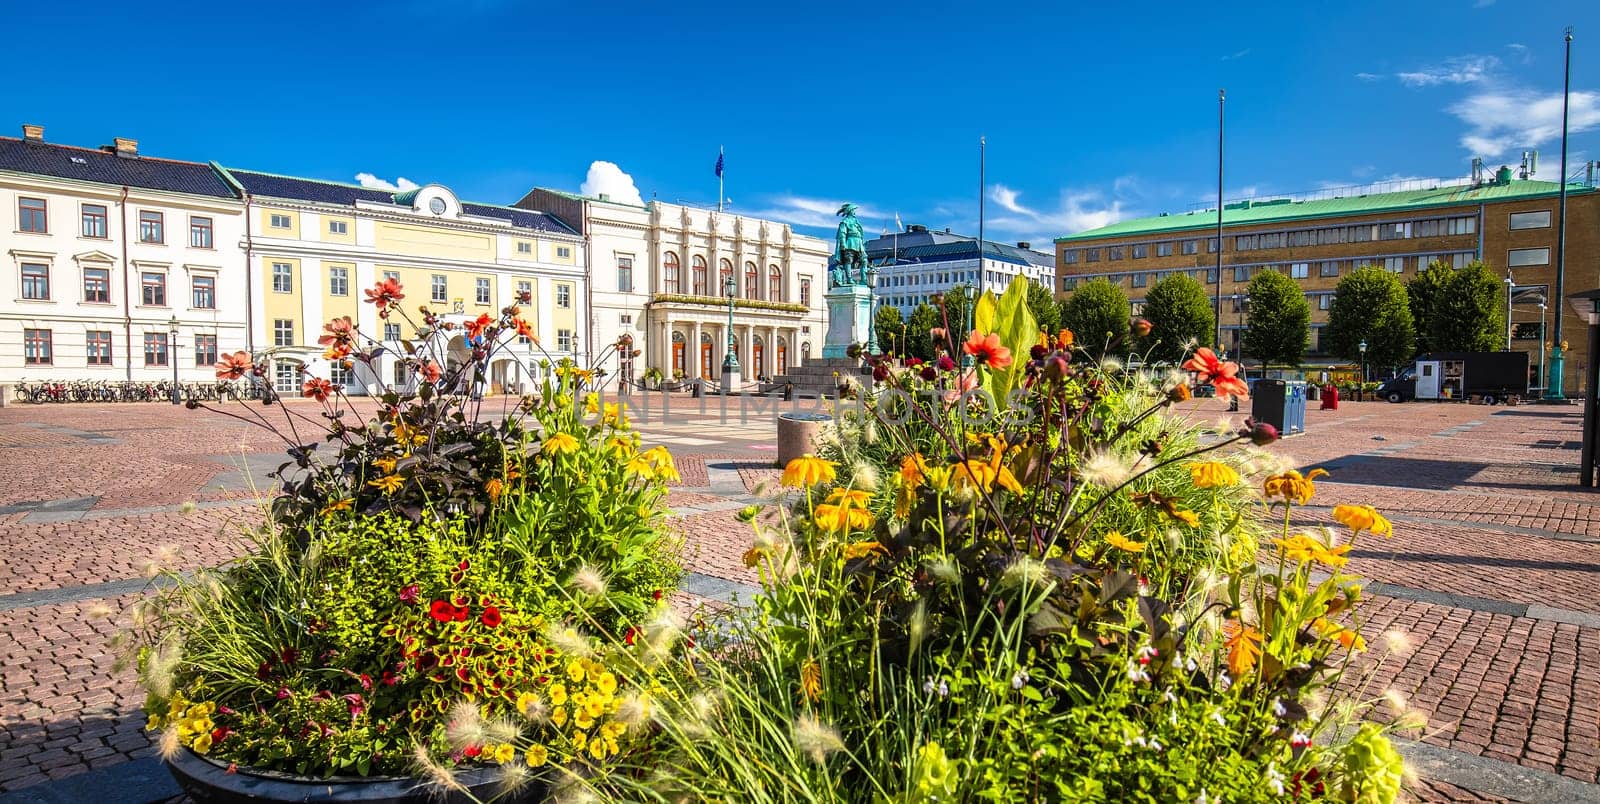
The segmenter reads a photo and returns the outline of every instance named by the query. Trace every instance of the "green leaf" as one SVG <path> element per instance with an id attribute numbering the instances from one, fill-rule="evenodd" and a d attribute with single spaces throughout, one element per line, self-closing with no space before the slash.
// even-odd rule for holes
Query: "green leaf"
<path id="1" fill-rule="evenodd" d="M 974 331 L 985 335 L 997 331 L 998 305 L 993 295 L 986 290 L 979 299 L 974 312 Z M 964 342 L 966 332 L 956 340 Z"/>
<path id="2" fill-rule="evenodd" d="M 1037 340 L 1038 325 L 1028 304 L 1028 288 L 1032 281 L 1017 275 L 1012 281 L 997 303 L 992 303 L 992 297 L 986 292 L 978 307 L 979 315 L 983 313 L 986 301 L 991 301 L 994 311 L 991 328 L 978 327 L 978 332 L 999 334 L 1002 345 L 1010 350 L 1013 362 L 1009 368 L 989 371 L 986 377 L 986 389 L 1003 408 L 1005 398 L 1021 375 L 1030 350 Z"/>

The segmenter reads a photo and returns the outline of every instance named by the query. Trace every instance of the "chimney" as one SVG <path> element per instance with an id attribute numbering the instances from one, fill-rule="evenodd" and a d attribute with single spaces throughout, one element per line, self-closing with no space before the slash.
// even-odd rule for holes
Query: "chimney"
<path id="1" fill-rule="evenodd" d="M 1025 250 L 1031 250 L 1031 243 L 1028 241 L 1018 241 L 1016 244 L 1017 248 Z"/>
<path id="2" fill-rule="evenodd" d="M 610 202 L 610 197 L 608 193 L 598 193 L 598 199 L 603 202 Z"/>
<path id="3" fill-rule="evenodd" d="M 116 137 L 114 140 L 114 152 L 117 156 L 125 158 L 138 158 L 138 153 L 137 148 L 138 144 L 137 140 L 128 138 Z"/>
<path id="4" fill-rule="evenodd" d="M 32 142 L 43 142 L 44 127 L 42 125 L 28 124 L 23 124 L 22 128 L 24 140 Z"/>

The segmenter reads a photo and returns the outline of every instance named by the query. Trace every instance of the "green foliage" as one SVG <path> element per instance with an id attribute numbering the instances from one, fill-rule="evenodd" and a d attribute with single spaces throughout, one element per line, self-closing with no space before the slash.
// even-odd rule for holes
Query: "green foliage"
<path id="1" fill-rule="evenodd" d="M 1105 354 L 1111 342 L 1121 338 L 1127 332 L 1130 309 L 1128 298 L 1120 286 L 1098 277 L 1082 283 L 1061 303 L 1060 325 L 1073 333 L 1082 355 L 1097 359 Z"/>
<path id="2" fill-rule="evenodd" d="M 932 361 L 936 345 L 929 334 L 931 330 L 941 327 L 939 310 L 931 305 L 924 303 L 914 308 L 907 322 L 906 329 L 906 340 L 908 345 L 907 356 Z"/>
<path id="3" fill-rule="evenodd" d="M 960 284 L 940 294 L 941 313 L 939 326 L 946 328 L 959 348 L 959 342 L 964 339 L 972 324 L 968 320 L 968 311 L 971 301 L 970 296 L 975 294 L 975 289 L 965 284 Z"/>
<path id="4" fill-rule="evenodd" d="M 1407 285 L 1410 307 L 1415 323 L 1417 353 L 1448 351 L 1495 351 L 1504 347 L 1506 289 L 1504 283 L 1487 264 L 1476 260 L 1460 270 L 1436 260 Z"/>
<path id="5" fill-rule="evenodd" d="M 1030 283 L 1028 287 L 1027 305 L 1031 313 L 1041 330 L 1052 335 L 1056 333 L 1060 327 L 1060 309 L 1053 292 L 1048 286 L 1036 283 Z"/>
<path id="6" fill-rule="evenodd" d="M 984 371 L 983 384 L 993 400 L 1004 400 L 1022 377 L 1025 357 L 1039 338 L 1039 328 L 1030 309 L 1030 288 L 1034 286 L 1030 280 L 1020 276 L 1014 278 L 997 302 L 992 294 L 985 293 L 979 302 L 975 319 L 975 330 L 980 333 L 993 333 L 999 336 L 1001 345 L 1009 351 L 1012 361 L 1007 367 Z"/>
<path id="7" fill-rule="evenodd" d="M 1185 273 L 1173 273 L 1160 280 L 1147 291 L 1142 315 L 1151 323 L 1151 334 L 1140 343 L 1148 352 L 1151 360 L 1169 363 L 1180 363 L 1194 346 L 1212 346 L 1215 329 L 1215 316 L 1212 302 L 1203 286 Z"/>
<path id="8" fill-rule="evenodd" d="M 1322 333 L 1322 344 L 1326 351 L 1353 363 L 1364 359 L 1369 366 L 1390 367 L 1399 365 L 1412 358 L 1415 345 L 1415 334 L 1406 289 L 1395 274 L 1377 266 L 1364 266 L 1348 274 L 1340 280 L 1329 308 L 1328 322 Z M 1363 356 L 1360 346 L 1365 341 L 1367 349 Z"/>
<path id="9" fill-rule="evenodd" d="M 902 318 L 899 308 L 891 305 L 880 305 L 874 315 L 874 330 L 876 334 L 876 340 L 882 353 L 887 354 L 902 355 L 907 353 L 907 334 L 905 330 L 905 322 Z"/>
<path id="10" fill-rule="evenodd" d="M 1258 272 L 1248 285 L 1247 327 L 1242 336 L 1242 351 L 1264 365 L 1299 366 L 1309 341 L 1310 307 L 1299 284 L 1287 275 L 1275 270 L 1267 269 Z"/>

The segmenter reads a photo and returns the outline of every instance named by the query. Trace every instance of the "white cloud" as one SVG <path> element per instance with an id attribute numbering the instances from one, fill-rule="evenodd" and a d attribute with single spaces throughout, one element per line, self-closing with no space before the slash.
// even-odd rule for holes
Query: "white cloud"
<path id="1" fill-rule="evenodd" d="M 1360 72 L 1355 75 L 1356 78 L 1365 81 L 1374 81 L 1381 80 L 1384 76 L 1368 72 Z"/>
<path id="2" fill-rule="evenodd" d="M 596 160 L 590 164 L 585 180 L 580 187 L 580 192 L 585 195 L 598 197 L 603 194 L 614 202 L 643 206 L 643 201 L 632 177 L 621 169 L 618 165 L 610 161 Z"/>
<path id="3" fill-rule="evenodd" d="M 1533 148 L 1560 138 L 1561 131 L 1562 97 L 1560 93 L 1539 94 L 1526 90 L 1497 89 L 1471 95 L 1449 108 L 1450 112 L 1468 125 L 1468 131 L 1460 137 L 1460 143 L 1473 154 L 1491 158 L 1501 156 L 1519 148 Z M 1569 131 L 1579 133 L 1600 126 L 1600 91 L 1574 91 L 1570 97 Z"/>
<path id="4" fill-rule="evenodd" d="M 1510 43 L 1504 46 L 1514 54 L 1522 64 L 1530 64 L 1532 61 L 1532 50 L 1527 46 L 1520 43 Z"/>
<path id="5" fill-rule="evenodd" d="M 392 182 L 382 179 L 371 173 L 363 172 L 355 175 L 356 180 L 363 188 L 382 190 L 393 192 L 402 192 L 417 189 L 419 185 L 404 177 L 397 177 L 396 181 Z"/>
<path id="6" fill-rule="evenodd" d="M 1224 61 L 1228 61 L 1241 58 L 1247 55 L 1251 52 L 1251 48 L 1246 48 L 1225 56 L 1224 56 L 1219 60 Z"/>
<path id="7" fill-rule="evenodd" d="M 999 183 L 992 185 L 988 197 L 1008 213 L 996 216 L 985 223 L 997 232 L 1033 242 L 1048 242 L 1056 237 L 1106 226 L 1128 216 L 1121 199 L 1107 200 L 1097 192 L 1065 189 L 1061 192 L 1057 208 L 1053 210 L 1041 210 L 1021 203 L 1020 192 Z M 1115 185 L 1124 189 L 1132 186 L 1132 179 L 1125 182 L 1119 179 Z"/>
<path id="8" fill-rule="evenodd" d="M 734 208 L 735 213 L 761 219 L 765 219 L 788 223 L 795 226 L 824 229 L 836 228 L 839 219 L 836 213 L 846 200 L 820 199 L 789 195 L 772 198 L 765 209 L 745 210 Z M 868 233 L 893 228 L 893 213 L 885 213 L 868 204 L 857 202 L 851 202 L 857 204 L 857 215 Z M 902 220 L 910 216 L 902 214 Z"/>
<path id="9" fill-rule="evenodd" d="M 1424 68 L 1417 71 L 1396 73 L 1396 77 L 1404 84 L 1411 87 L 1424 87 L 1445 84 L 1464 85 L 1484 82 L 1500 63 L 1498 58 L 1491 56 L 1465 56 L 1450 59 L 1442 64 Z"/>

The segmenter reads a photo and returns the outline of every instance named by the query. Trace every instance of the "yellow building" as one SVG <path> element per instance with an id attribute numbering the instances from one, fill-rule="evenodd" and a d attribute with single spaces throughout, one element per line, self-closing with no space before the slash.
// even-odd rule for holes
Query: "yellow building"
<path id="1" fill-rule="evenodd" d="M 458 323 L 520 303 L 540 343 L 511 339 L 491 358 L 487 393 L 528 391 L 543 358 L 572 357 L 583 363 L 590 345 L 578 342 L 579 323 L 585 318 L 584 239 L 555 217 L 530 210 L 460 201 L 449 189 L 436 183 L 399 192 L 216 166 L 245 201 L 245 257 L 252 296 L 248 325 L 252 351 L 271 352 L 271 380 L 280 392 L 298 391 L 301 371 L 331 380 L 351 393 L 370 393 L 383 383 L 406 383 L 397 358 L 380 360 L 375 377 L 324 360 L 317 341 L 327 320 L 348 314 L 366 336 L 398 348 L 401 341 L 416 341 L 415 327 L 399 315 L 381 320 L 362 292 L 388 277 L 401 281 L 405 291 L 404 310 L 416 323 L 419 305 Z M 446 364 L 462 361 L 469 351 L 459 334 L 445 342 L 428 344 Z"/>

